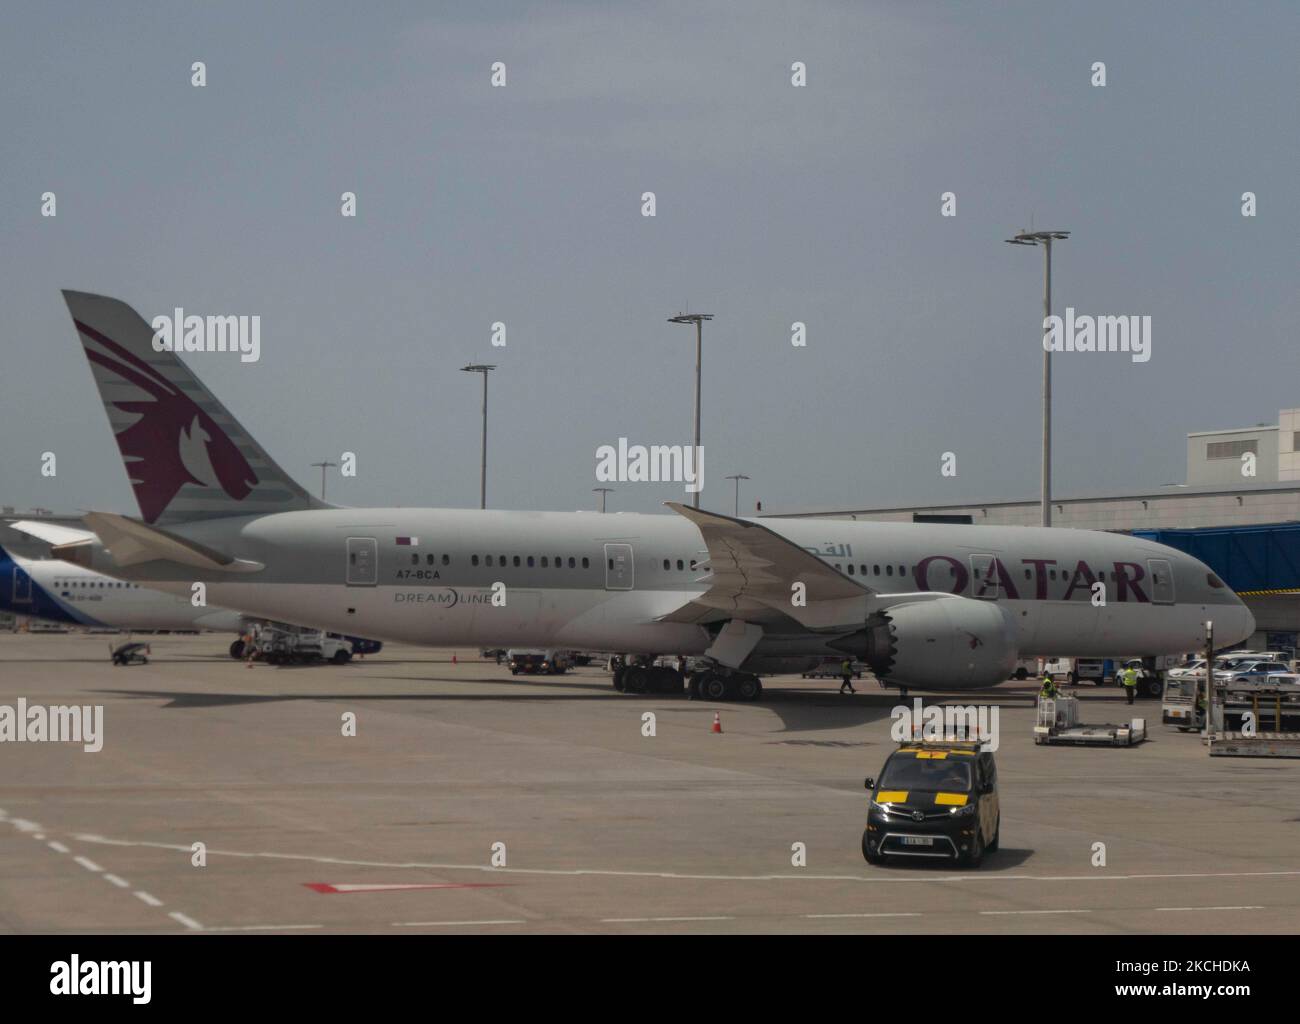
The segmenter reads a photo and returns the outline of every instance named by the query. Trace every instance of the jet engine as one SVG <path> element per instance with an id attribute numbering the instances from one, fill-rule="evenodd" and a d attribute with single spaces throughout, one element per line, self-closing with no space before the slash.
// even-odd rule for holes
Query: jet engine
<path id="1" fill-rule="evenodd" d="M 996 685 L 1012 675 L 1018 656 L 1014 623 L 1009 613 L 995 602 L 955 596 L 926 601 L 902 604 L 871 614 L 863 630 L 833 643 L 833 647 L 863 659 L 881 681 L 920 688 L 980 688 Z"/>

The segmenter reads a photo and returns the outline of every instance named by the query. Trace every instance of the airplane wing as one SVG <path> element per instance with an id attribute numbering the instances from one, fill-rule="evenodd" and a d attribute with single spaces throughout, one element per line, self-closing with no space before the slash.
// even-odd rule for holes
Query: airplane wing
<path id="1" fill-rule="evenodd" d="M 232 572 L 255 572 L 265 568 L 262 563 L 234 558 L 215 549 L 129 517 L 111 513 L 89 512 L 82 520 L 94 530 L 117 564 L 123 567 L 154 560 L 166 560 L 202 569 Z"/>
<path id="2" fill-rule="evenodd" d="M 777 611 L 792 618 L 807 628 L 831 628 L 865 621 L 874 590 L 837 571 L 790 540 L 759 524 L 689 507 L 676 502 L 666 502 L 671 509 L 695 523 L 700 530 L 707 549 L 712 573 L 709 590 L 663 618 L 668 621 L 699 621 L 709 612 L 726 612 L 739 619 L 749 613 Z M 797 598 L 794 584 L 803 583 L 802 604 Z"/>
<path id="3" fill-rule="evenodd" d="M 74 543 L 95 539 L 95 535 L 90 532 L 56 524 L 23 520 L 19 520 L 6 524 L 11 528 L 52 545 Z"/>

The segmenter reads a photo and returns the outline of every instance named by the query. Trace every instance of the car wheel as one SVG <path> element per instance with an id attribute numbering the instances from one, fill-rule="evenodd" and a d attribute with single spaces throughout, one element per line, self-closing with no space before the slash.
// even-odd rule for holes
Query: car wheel
<path id="1" fill-rule="evenodd" d="M 331 659 L 332 663 L 336 665 L 341 665 L 347 663 L 351 657 L 351 653 L 343 647 L 334 652 Z"/>
<path id="2" fill-rule="evenodd" d="M 977 869 L 981 864 L 983 860 L 985 849 L 982 836 L 977 828 L 972 848 L 963 859 L 963 866 L 972 869 Z"/>
<path id="3" fill-rule="evenodd" d="M 1017 668 L 1014 674 L 1014 678 L 1018 681 L 1023 681 L 1027 678 L 1028 674 L 1027 670 L 1022 666 L 1022 667 Z"/>
<path id="4" fill-rule="evenodd" d="M 236 640 L 230 645 L 229 652 L 231 658 L 237 660 L 243 656 L 244 650 L 244 642 L 241 640 Z"/>
<path id="5" fill-rule="evenodd" d="M 885 862 L 885 856 L 880 853 L 871 853 L 868 842 L 868 833 L 864 831 L 861 846 L 862 851 L 864 858 L 869 864 L 876 865 L 883 865 Z"/>
<path id="6" fill-rule="evenodd" d="M 1077 685 L 1079 681 L 1078 675 L 1074 672 L 1070 672 L 1067 677 L 1068 683 L 1073 686 Z"/>
<path id="7" fill-rule="evenodd" d="M 1000 814 L 995 824 L 995 830 L 994 835 L 987 847 L 987 852 L 994 852 L 998 850 L 1000 845 Z"/>

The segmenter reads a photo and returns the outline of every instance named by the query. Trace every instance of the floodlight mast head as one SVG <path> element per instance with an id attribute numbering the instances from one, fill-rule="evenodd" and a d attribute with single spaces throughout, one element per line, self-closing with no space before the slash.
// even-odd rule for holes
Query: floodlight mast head
<path id="1" fill-rule="evenodd" d="M 1069 237 L 1070 232 L 1050 230 L 1044 231 L 1020 232 L 1012 238 L 1004 240 L 1009 244 L 1026 245 L 1036 245 L 1054 240 L 1062 240 Z"/>

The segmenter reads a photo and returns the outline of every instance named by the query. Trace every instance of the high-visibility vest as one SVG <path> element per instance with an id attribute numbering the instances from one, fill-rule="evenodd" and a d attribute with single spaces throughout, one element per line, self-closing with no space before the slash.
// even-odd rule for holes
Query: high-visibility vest
<path id="1" fill-rule="evenodd" d="M 841 663 L 842 672 L 847 675 L 847 674 L 851 674 L 851 662 L 847 659 Z"/>
<path id="2" fill-rule="evenodd" d="M 1121 682 L 1126 687 L 1136 687 L 1138 680 L 1137 671 L 1131 668 L 1127 668 L 1121 672 Z"/>

